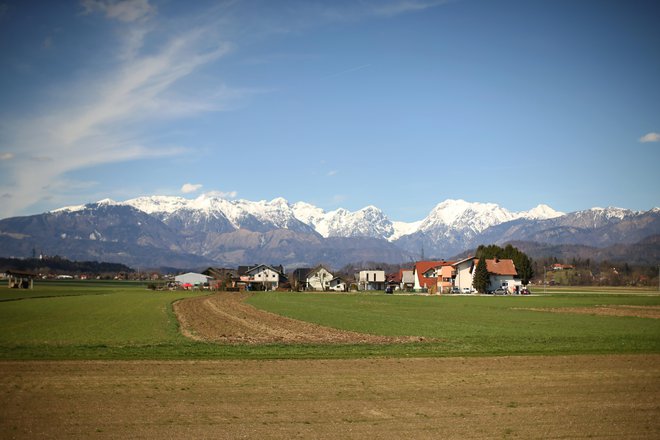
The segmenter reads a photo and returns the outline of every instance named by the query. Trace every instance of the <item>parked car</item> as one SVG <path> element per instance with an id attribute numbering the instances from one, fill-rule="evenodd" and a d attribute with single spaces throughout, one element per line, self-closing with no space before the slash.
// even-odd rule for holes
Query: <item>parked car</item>
<path id="1" fill-rule="evenodd" d="M 521 295 L 530 295 L 531 293 L 529 289 L 525 288 L 523 288 L 520 292 Z"/>
<path id="2" fill-rule="evenodd" d="M 508 292 L 503 288 L 498 288 L 493 291 L 494 296 L 495 295 L 506 295 Z"/>
<path id="3" fill-rule="evenodd" d="M 455 294 L 461 293 L 461 291 L 459 287 L 452 287 L 450 291 L 450 293 Z"/>
<path id="4" fill-rule="evenodd" d="M 393 294 L 393 287 L 391 286 L 387 286 L 385 290 L 385 293 L 388 294 Z"/>
<path id="5" fill-rule="evenodd" d="M 472 293 L 472 289 L 468 287 L 464 287 L 462 290 L 462 294 L 463 293 L 467 294 Z"/>

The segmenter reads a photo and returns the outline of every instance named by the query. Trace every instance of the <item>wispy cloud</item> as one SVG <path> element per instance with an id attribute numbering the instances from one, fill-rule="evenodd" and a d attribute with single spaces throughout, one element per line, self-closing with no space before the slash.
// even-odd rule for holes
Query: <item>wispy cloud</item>
<path id="1" fill-rule="evenodd" d="M 327 176 L 330 177 L 334 176 L 338 174 L 338 171 L 336 170 L 332 170 L 326 173 Z"/>
<path id="2" fill-rule="evenodd" d="M 385 2 L 380 2 L 372 7 L 371 11 L 377 15 L 391 16 L 404 13 L 420 11 L 435 7 L 449 2 L 446 0 L 400 0 L 399 1 Z"/>
<path id="3" fill-rule="evenodd" d="M 107 18 L 116 19 L 123 22 L 131 22 L 148 18 L 156 12 L 156 7 L 150 4 L 148 0 L 81 0 L 81 4 L 84 9 L 84 14 L 90 14 L 96 12 L 103 12 Z"/>
<path id="4" fill-rule="evenodd" d="M 660 133 L 652 132 L 651 132 L 639 138 L 639 142 L 644 143 L 656 142 L 660 142 Z"/>
<path id="5" fill-rule="evenodd" d="M 72 171 L 100 164 L 177 155 L 190 149 L 179 145 L 152 145 L 143 128 L 152 123 L 174 118 L 188 117 L 206 111 L 223 109 L 223 100 L 232 93 L 219 85 L 216 93 L 193 96 L 177 93 L 176 84 L 205 66 L 220 59 L 233 49 L 230 43 L 218 39 L 211 26 L 194 26 L 190 30 L 178 32 L 172 37 L 149 47 L 149 51 L 143 50 L 144 40 L 155 28 L 138 19 L 154 12 L 146 1 L 124 2 L 93 1 L 83 3 L 90 13 L 101 10 L 109 17 L 125 21 L 132 31 L 121 32 L 125 39 L 119 42 L 116 62 L 102 72 L 94 72 L 64 90 L 57 102 L 53 102 L 40 114 L 28 114 L 14 121 L 3 121 L 1 132 L 2 143 L 11 149 L 0 156 L 4 164 L 11 162 L 11 168 L 2 164 L 3 184 L 8 184 L 5 193 L 13 196 L 0 206 L 0 218 L 18 213 L 41 200 L 46 200 L 45 187 L 62 191 L 67 181 L 63 176 Z M 20 151 L 19 156 L 10 151 Z"/>
<path id="6" fill-rule="evenodd" d="M 202 184 L 198 184 L 186 183 L 181 187 L 180 191 L 185 194 L 187 194 L 195 192 L 202 188 L 203 186 Z"/>

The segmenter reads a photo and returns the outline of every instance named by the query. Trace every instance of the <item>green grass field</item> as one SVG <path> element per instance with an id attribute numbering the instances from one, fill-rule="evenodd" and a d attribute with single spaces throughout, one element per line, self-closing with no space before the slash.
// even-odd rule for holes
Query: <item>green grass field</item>
<path id="1" fill-rule="evenodd" d="M 251 297 L 249 302 L 259 308 L 291 317 L 342 329 L 382 335 L 414 335 L 434 340 L 430 342 L 384 345 L 304 345 L 228 346 L 190 341 L 180 334 L 170 305 L 177 299 L 202 293 L 176 292 L 153 292 L 138 284 L 89 282 L 38 283 L 33 291 L 22 291 L 0 288 L 0 359 L 226 359 L 249 358 L 342 358 L 376 356 L 464 356 L 487 355 L 604 353 L 660 353 L 660 319 L 567 314 L 520 310 L 526 308 L 591 307 L 601 305 L 660 306 L 660 297 L 644 291 L 604 291 L 584 289 L 571 293 L 555 291 L 554 295 L 525 297 L 459 296 L 454 297 L 400 296 L 396 295 L 263 293 Z"/>

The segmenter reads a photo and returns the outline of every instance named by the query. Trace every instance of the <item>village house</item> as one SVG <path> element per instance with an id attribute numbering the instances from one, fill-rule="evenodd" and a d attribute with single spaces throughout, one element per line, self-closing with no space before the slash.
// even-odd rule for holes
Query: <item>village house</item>
<path id="1" fill-rule="evenodd" d="M 358 289 L 363 291 L 372 290 L 384 290 L 386 282 L 385 273 L 383 270 L 361 270 L 357 275 Z"/>
<path id="2" fill-rule="evenodd" d="M 262 290 L 269 291 L 276 290 L 282 282 L 286 280 L 281 265 L 276 268 L 265 264 L 261 264 L 248 268 L 241 277 L 241 281 L 246 282 L 249 290 Z"/>
<path id="3" fill-rule="evenodd" d="M 566 270 L 570 270 L 574 269 L 574 266 L 572 265 L 556 263 L 552 265 L 552 270 L 557 271 Z"/>
<path id="4" fill-rule="evenodd" d="M 454 278 L 456 271 L 454 267 L 452 266 L 453 262 L 446 262 L 446 263 L 436 268 L 437 287 L 437 291 L 441 293 L 449 293 L 454 286 Z"/>
<path id="5" fill-rule="evenodd" d="M 489 276 L 489 282 L 488 291 L 493 291 L 499 288 L 503 288 L 510 293 L 515 293 L 519 291 L 521 287 L 521 282 L 517 277 L 517 272 L 512 259 L 496 259 L 486 259 L 486 265 Z M 458 287 L 463 292 L 473 292 L 473 274 L 479 259 L 474 257 L 470 257 L 452 264 L 455 270 L 454 286 Z"/>
<path id="6" fill-rule="evenodd" d="M 240 289 L 240 278 L 236 269 L 210 267 L 200 273 L 213 278 L 213 287 L 215 290 L 236 289 Z"/>
<path id="7" fill-rule="evenodd" d="M 306 290 L 324 291 L 329 289 L 331 280 L 333 280 L 334 276 L 330 271 L 323 266 L 320 265 L 308 272 L 306 279 Z"/>
<path id="8" fill-rule="evenodd" d="M 417 292 L 424 292 L 428 291 L 433 293 L 440 287 L 447 287 L 451 288 L 451 280 L 448 285 L 446 285 L 447 281 L 443 281 L 442 275 L 449 275 L 444 278 L 452 278 L 452 271 L 445 269 L 443 273 L 442 267 L 450 266 L 454 263 L 443 260 L 437 261 L 418 261 L 415 265 L 413 271 L 414 284 L 413 289 Z"/>
<path id="9" fill-rule="evenodd" d="M 409 269 L 401 269 L 396 273 L 392 273 L 387 276 L 387 284 L 392 290 L 411 291 L 413 290 L 415 284 L 413 270 Z"/>
<path id="10" fill-rule="evenodd" d="M 328 289 L 333 291 L 344 292 L 348 291 L 349 283 L 340 277 L 335 277 L 331 280 L 330 280 Z"/>
<path id="11" fill-rule="evenodd" d="M 288 274 L 288 278 L 294 291 L 301 291 L 305 290 L 307 283 L 307 277 L 309 272 L 313 269 L 306 267 L 302 268 L 298 268 Z"/>

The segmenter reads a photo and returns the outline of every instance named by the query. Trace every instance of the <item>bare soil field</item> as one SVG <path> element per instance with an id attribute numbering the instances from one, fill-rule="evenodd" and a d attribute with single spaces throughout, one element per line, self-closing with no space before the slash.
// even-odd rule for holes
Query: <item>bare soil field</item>
<path id="1" fill-rule="evenodd" d="M 0 431 L 2 438 L 30 439 L 35 438 L 223 438 L 326 438 L 330 439 L 417 438 L 425 439 L 546 438 L 660 439 L 660 355 L 577 356 L 403 359 L 240 361 L 0 361 Z"/>
<path id="2" fill-rule="evenodd" d="M 339 330 L 289 318 L 257 309 L 244 302 L 250 293 L 240 292 L 220 292 L 213 295 L 185 299 L 174 303 L 174 310 L 184 335 L 193 339 L 209 342 L 253 344 L 276 343 L 321 343 L 325 344 L 340 343 L 344 344 L 361 343 L 377 344 L 403 342 L 417 342 L 425 339 L 418 337 L 391 337 L 365 334 Z"/>
<path id="3" fill-rule="evenodd" d="M 660 319 L 660 307 L 656 306 L 610 305 L 592 307 L 576 307 L 554 308 L 521 308 L 521 310 L 526 310 L 559 313 L 570 313 L 596 315 L 607 316 L 624 316 L 645 318 Z"/>

